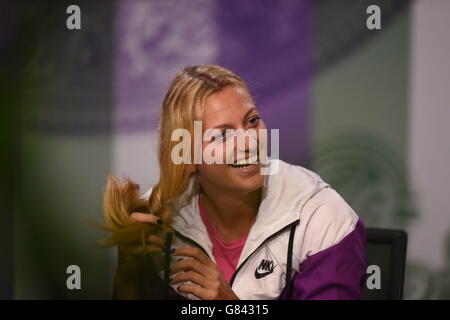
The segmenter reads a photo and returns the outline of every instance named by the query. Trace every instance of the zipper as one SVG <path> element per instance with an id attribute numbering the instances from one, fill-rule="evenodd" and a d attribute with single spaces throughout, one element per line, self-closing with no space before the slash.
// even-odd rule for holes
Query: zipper
<path id="1" fill-rule="evenodd" d="M 286 229 L 290 228 L 292 225 L 297 224 L 299 223 L 300 219 L 297 219 L 297 220 L 285 226 L 279 230 L 268 237 L 254 250 L 251 253 L 239 266 L 235 271 L 230 281 L 230 286 L 232 289 L 232 286 L 237 275 L 237 274 L 240 270 L 255 252 L 259 250 L 265 243 L 273 238 L 278 235 Z"/>

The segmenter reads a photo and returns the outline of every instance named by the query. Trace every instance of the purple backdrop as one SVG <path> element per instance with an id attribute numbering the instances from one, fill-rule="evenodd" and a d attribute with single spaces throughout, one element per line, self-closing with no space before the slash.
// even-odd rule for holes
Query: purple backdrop
<path id="1" fill-rule="evenodd" d="M 138 130 L 149 126 L 156 128 L 160 104 L 169 81 L 178 70 L 189 64 L 217 63 L 236 72 L 246 80 L 268 127 L 280 129 L 280 157 L 288 162 L 302 164 L 306 161 L 308 142 L 308 94 L 311 69 L 311 0 L 293 1 L 275 1 L 271 0 L 235 1 L 218 0 L 214 1 L 194 0 L 187 3 L 180 1 L 119 1 L 116 25 L 116 75 L 115 80 L 116 126 L 120 131 Z"/>

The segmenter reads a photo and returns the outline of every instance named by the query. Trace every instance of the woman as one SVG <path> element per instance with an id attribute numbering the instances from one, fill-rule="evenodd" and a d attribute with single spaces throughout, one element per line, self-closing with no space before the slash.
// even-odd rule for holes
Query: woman
<path id="1" fill-rule="evenodd" d="M 250 140 L 245 141 L 245 150 L 237 150 L 238 146 L 231 145 L 236 151 L 231 163 L 179 163 L 172 158 L 179 141 L 172 141 L 172 133 L 181 127 L 194 136 L 194 121 L 202 121 L 202 130 L 215 129 L 217 134 L 207 141 L 201 141 L 201 151 L 215 143 L 215 156 L 225 157 L 229 140 L 237 137 L 228 135 L 226 129 L 258 132 L 266 128 L 241 77 L 226 69 L 212 65 L 187 67 L 175 77 L 164 99 L 160 123 L 159 157 L 160 181 L 140 198 L 138 186 L 129 181 L 123 184 L 113 177 L 109 178 L 104 199 L 104 214 L 106 223 L 112 234 L 104 245 L 119 245 L 119 258 L 114 297 L 121 298 L 255 299 L 360 299 L 365 271 L 365 231 L 362 221 L 342 198 L 316 174 L 301 167 L 288 164 L 280 160 L 272 160 L 269 164 L 241 162 L 251 156 Z M 187 149 L 191 156 L 198 147 L 192 139 Z M 268 167 L 278 169 L 262 176 L 261 170 Z M 256 135 L 256 144 L 262 143 Z"/>

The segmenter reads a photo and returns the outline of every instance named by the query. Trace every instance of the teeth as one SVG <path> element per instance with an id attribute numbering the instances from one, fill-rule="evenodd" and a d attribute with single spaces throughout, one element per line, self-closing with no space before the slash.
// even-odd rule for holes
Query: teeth
<path id="1" fill-rule="evenodd" d="M 254 156 L 253 158 L 249 159 L 242 159 L 238 161 L 234 164 L 231 164 L 232 167 L 243 167 L 248 166 L 254 164 L 256 164 L 258 160 L 258 156 Z"/>

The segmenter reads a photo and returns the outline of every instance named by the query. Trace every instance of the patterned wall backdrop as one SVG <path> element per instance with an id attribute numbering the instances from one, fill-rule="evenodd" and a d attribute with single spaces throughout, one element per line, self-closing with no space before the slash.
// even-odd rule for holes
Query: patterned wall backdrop
<path id="1" fill-rule="evenodd" d="M 82 30 L 70 31 L 66 29 L 66 9 L 70 1 L 1 1 L 0 12 L 10 12 L 11 20 L 2 19 L 10 27 L 0 28 L 0 48 L 18 50 L 19 81 L 15 116 L 20 128 L 17 139 L 17 172 L 14 176 L 15 205 L 8 212 L 14 217 L 13 254 L 14 298 L 62 298 L 66 299 L 110 297 L 115 264 L 115 251 L 98 248 L 95 243 L 105 235 L 84 222 L 85 217 L 101 220 L 102 194 L 108 171 L 131 177 L 145 190 L 158 180 L 158 165 L 156 157 L 158 118 L 163 96 L 173 76 L 186 65 L 216 63 L 232 69 L 246 80 L 269 128 L 280 128 L 280 158 L 313 169 L 338 190 L 370 227 L 406 229 L 409 237 L 405 298 L 450 298 L 450 222 L 448 218 L 449 202 L 443 191 L 448 175 L 444 162 L 450 160 L 450 154 L 437 147 L 450 132 L 443 129 L 425 130 L 434 123 L 450 117 L 444 105 L 450 65 L 436 48 L 450 48 L 445 32 L 450 10 L 448 1 L 362 0 L 259 0 L 239 1 L 217 0 L 153 0 L 77 1 L 82 13 Z M 73 263 L 83 269 L 83 291 L 67 291 L 65 268 Z M 371 4 L 379 4 L 382 14 L 382 30 L 366 29 L 366 7 Z M 427 154 L 441 155 L 442 160 L 431 166 Z M 431 55 L 438 68 L 427 64 Z"/>

